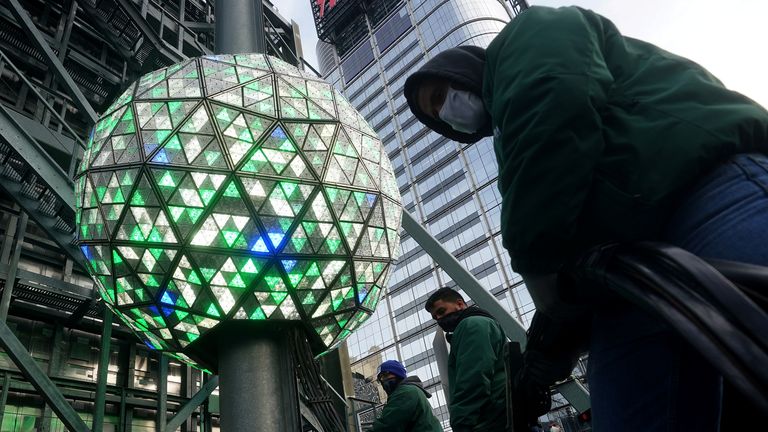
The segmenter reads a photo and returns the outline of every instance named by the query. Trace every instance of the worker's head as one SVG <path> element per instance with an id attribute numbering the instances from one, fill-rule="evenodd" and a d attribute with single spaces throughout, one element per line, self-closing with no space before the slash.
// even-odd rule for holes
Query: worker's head
<path id="1" fill-rule="evenodd" d="M 443 287 L 434 292 L 427 300 L 425 304 L 425 308 L 438 323 L 443 330 L 449 333 L 454 331 L 458 323 L 460 316 L 460 312 L 466 309 L 467 305 L 460 293 L 448 287 Z"/>
<path id="2" fill-rule="evenodd" d="M 491 134 L 491 119 L 483 104 L 482 97 L 482 84 L 485 62 L 485 49 L 472 46 L 461 46 L 441 52 L 427 62 L 416 72 L 409 76 L 404 85 L 404 95 L 413 114 L 424 124 L 441 135 L 460 142 L 471 143 Z"/>
<path id="3" fill-rule="evenodd" d="M 399 362 L 395 360 L 387 360 L 380 365 L 378 371 L 377 380 L 388 395 L 392 393 L 399 383 L 406 378 L 407 374 L 405 367 Z"/>

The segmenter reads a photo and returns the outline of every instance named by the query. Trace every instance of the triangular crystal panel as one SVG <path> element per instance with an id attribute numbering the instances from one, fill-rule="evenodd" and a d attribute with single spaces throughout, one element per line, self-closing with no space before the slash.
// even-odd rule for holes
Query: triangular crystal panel
<path id="1" fill-rule="evenodd" d="M 159 83 L 164 80 L 170 75 L 186 66 L 189 62 L 184 62 L 175 64 L 169 67 L 157 70 L 147 74 L 143 75 L 139 81 L 136 91 L 136 99 L 142 99 L 144 94 L 149 90 L 156 86 Z"/>
<path id="2" fill-rule="evenodd" d="M 173 281 L 177 290 L 182 296 L 185 302 L 189 305 L 194 305 L 196 302 L 198 297 L 203 290 L 202 283 L 202 278 L 196 269 L 190 263 L 186 256 L 182 256 L 180 260 L 172 274 Z"/>
<path id="3" fill-rule="evenodd" d="M 100 240 L 108 238 L 103 218 L 98 208 L 86 208 L 82 210 L 79 223 L 80 229 L 80 240 Z"/>
<path id="4" fill-rule="evenodd" d="M 259 248 L 263 241 L 255 224 L 251 218 L 250 213 L 243 200 L 235 181 L 231 180 L 218 200 L 211 213 L 205 220 L 192 238 L 191 244 L 197 246 L 207 246 L 231 249 L 245 249 L 255 251 Z"/>
<path id="5" fill-rule="evenodd" d="M 145 289 L 143 284 L 134 276 L 128 276 L 116 278 L 116 305 L 123 306 L 139 303 L 149 302 L 153 300 L 150 293 Z"/>
<path id="6" fill-rule="evenodd" d="M 330 118 L 337 118 L 335 108 L 333 97 L 333 90 L 330 84 L 324 82 L 311 80 L 307 80 L 306 85 L 309 99 L 319 106 Z"/>
<path id="7" fill-rule="evenodd" d="M 255 209 L 259 210 L 267 200 L 277 182 L 272 180 L 267 180 L 242 176 L 238 178 L 242 183 L 244 190 L 249 197 Z"/>
<path id="8" fill-rule="evenodd" d="M 270 66 L 267 61 L 265 55 L 261 54 L 239 54 L 234 56 L 236 64 L 247 67 L 255 68 L 269 72 L 271 72 Z"/>
<path id="9" fill-rule="evenodd" d="M 109 114 L 118 109 L 122 107 L 133 100 L 134 91 L 137 83 L 131 83 L 128 87 L 104 112 L 104 114 Z"/>
<path id="10" fill-rule="evenodd" d="M 131 195 L 129 202 L 130 205 L 135 206 L 157 206 L 160 204 L 152 187 L 151 184 L 146 175 L 141 175 L 139 178 L 138 184 Z M 127 182 L 127 179 L 123 178 L 122 182 Z"/>
<path id="11" fill-rule="evenodd" d="M 173 74 L 168 80 L 168 97 L 173 98 L 185 98 L 202 97 L 201 85 L 196 61 L 192 61 L 181 69 Z"/>
<path id="12" fill-rule="evenodd" d="M 227 90 L 240 84 L 240 82 L 235 65 L 213 61 L 203 58 L 201 61 L 201 67 L 205 83 L 205 94 L 212 95 Z"/>
<path id="13" fill-rule="evenodd" d="M 121 225 L 118 228 L 116 238 L 119 240 L 126 240 L 155 243 L 169 243 L 176 244 L 177 240 L 164 211 L 158 207 L 140 207 L 131 205 L 126 212 Z"/>

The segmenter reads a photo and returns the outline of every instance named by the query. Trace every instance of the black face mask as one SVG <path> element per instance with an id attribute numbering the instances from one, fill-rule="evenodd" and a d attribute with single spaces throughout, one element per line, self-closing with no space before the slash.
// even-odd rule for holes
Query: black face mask
<path id="1" fill-rule="evenodd" d="M 437 320 L 438 325 L 442 328 L 444 332 L 449 333 L 454 332 L 457 326 L 460 321 L 462 312 L 463 311 L 459 310 L 446 315 L 441 318 Z"/>
<path id="2" fill-rule="evenodd" d="M 400 382 L 400 380 L 396 379 L 391 379 L 381 382 L 381 384 L 383 389 L 387 395 L 391 395 L 394 391 Z"/>

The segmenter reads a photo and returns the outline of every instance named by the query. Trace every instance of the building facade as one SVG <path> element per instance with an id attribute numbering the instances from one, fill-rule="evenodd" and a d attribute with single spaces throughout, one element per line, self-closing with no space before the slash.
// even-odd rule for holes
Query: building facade
<path id="1" fill-rule="evenodd" d="M 527 326 L 533 314 L 533 304 L 520 276 L 512 272 L 507 253 L 502 247 L 500 233 L 500 197 L 497 187 L 497 167 L 491 138 L 486 138 L 474 144 L 464 145 L 447 139 L 424 127 L 410 112 L 403 94 L 403 85 L 407 77 L 438 52 L 460 45 L 486 46 L 514 15 L 515 8 L 494 0 L 414 0 L 386 2 L 386 16 L 369 10 L 380 10 L 377 4 L 368 4 L 365 9 L 353 0 L 341 0 L 318 21 L 319 37 L 328 41 L 318 43 L 318 56 L 323 76 L 337 87 L 366 118 L 379 135 L 393 163 L 405 209 L 424 225 L 513 315 Z M 369 379 L 375 378 L 376 368 L 383 359 L 398 359 L 404 363 L 410 374 L 419 376 L 433 396 L 430 402 L 439 419 L 448 427 L 448 411 L 432 346 L 437 326 L 422 306 L 430 293 L 441 286 L 456 286 L 451 279 L 411 237 L 403 233 L 399 263 L 390 280 L 387 294 L 370 320 L 348 340 L 352 371 Z"/>

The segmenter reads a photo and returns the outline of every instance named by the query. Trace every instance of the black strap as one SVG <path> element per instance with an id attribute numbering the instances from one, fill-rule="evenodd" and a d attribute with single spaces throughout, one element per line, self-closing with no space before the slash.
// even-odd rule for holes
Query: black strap
<path id="1" fill-rule="evenodd" d="M 760 409 L 768 412 L 768 396 L 764 391 L 768 384 L 768 313 L 744 291 L 705 261 L 681 249 L 662 244 L 645 242 L 636 244 L 603 246 L 595 249 L 582 259 L 579 265 L 573 267 L 570 279 L 584 286 L 598 286 L 616 293 L 662 318 L 696 349 L 736 387 L 755 402 Z M 723 267 L 724 272 L 733 275 L 741 271 L 740 284 L 749 286 L 755 291 L 757 285 L 768 286 L 768 269 L 754 268 L 747 272 L 743 266 Z"/>

